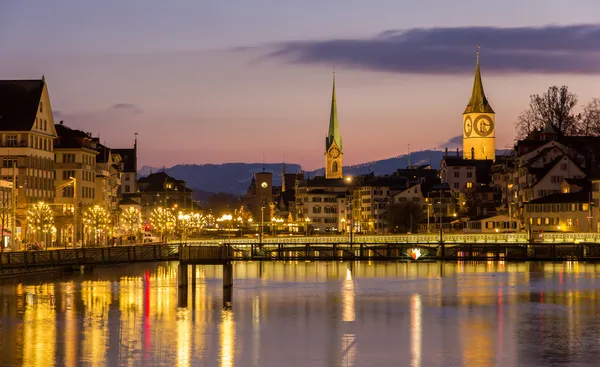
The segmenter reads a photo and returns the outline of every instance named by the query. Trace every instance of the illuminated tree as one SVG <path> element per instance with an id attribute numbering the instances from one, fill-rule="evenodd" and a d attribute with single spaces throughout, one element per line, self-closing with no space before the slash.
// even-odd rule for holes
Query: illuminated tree
<path id="1" fill-rule="evenodd" d="M 84 222 L 85 226 L 89 231 L 93 233 L 94 237 L 94 241 L 97 245 L 101 237 L 102 231 L 107 227 L 110 222 L 110 218 L 108 214 L 104 208 L 100 206 L 96 205 L 96 206 L 88 208 L 84 214 Z"/>
<path id="2" fill-rule="evenodd" d="M 175 222 L 175 217 L 170 210 L 159 207 L 159 208 L 154 209 L 150 216 L 150 220 L 153 225 L 157 231 L 161 233 L 161 241 L 166 239 L 166 234 L 172 229 Z"/>
<path id="3" fill-rule="evenodd" d="M 121 219 L 124 226 L 130 236 L 133 236 L 140 232 L 143 223 L 142 218 L 141 211 L 134 207 L 130 207 L 126 209 L 121 213 Z"/>
<path id="4" fill-rule="evenodd" d="M 34 233 L 34 237 L 37 241 L 39 235 L 44 240 L 47 249 L 47 239 L 48 235 L 52 230 L 53 225 L 54 221 L 53 213 L 49 205 L 43 202 L 39 202 L 35 204 L 29 209 L 27 218 L 28 224 Z"/>

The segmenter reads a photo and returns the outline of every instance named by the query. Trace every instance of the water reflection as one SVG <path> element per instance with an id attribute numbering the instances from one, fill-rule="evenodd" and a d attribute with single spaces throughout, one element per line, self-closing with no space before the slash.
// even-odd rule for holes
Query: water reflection
<path id="1" fill-rule="evenodd" d="M 48 366 L 54 366 L 55 362 L 56 314 L 54 307 L 54 285 L 50 284 L 46 284 L 41 286 L 29 286 L 19 287 L 17 291 L 17 295 L 24 295 L 26 304 L 23 317 L 23 340 L 26 341 L 23 345 L 23 357 L 22 365 L 27 367 Z"/>
<path id="2" fill-rule="evenodd" d="M 345 278 L 343 282 L 342 291 L 342 317 L 343 321 L 350 322 L 355 320 L 355 300 L 354 283 L 352 277 L 351 269 L 347 269 Z"/>
<path id="3" fill-rule="evenodd" d="M 199 266 L 194 269 L 197 280 L 184 307 L 178 307 L 177 264 L 169 263 L 98 269 L 94 272 L 37 284 L 0 285 L 0 365 L 31 366 L 130 366 L 147 365 L 170 366 L 215 365 L 225 366 L 336 365 L 352 366 L 375 365 L 398 365 L 399 357 L 412 366 L 447 365 L 457 366 L 592 365 L 600 358 L 600 320 L 596 316 L 600 310 L 600 265 L 577 263 L 403 263 L 248 262 L 234 264 L 234 301 L 232 310 L 222 309 L 222 269 L 217 266 Z"/>
<path id="4" fill-rule="evenodd" d="M 422 338 L 422 313 L 421 294 L 413 294 L 411 297 L 411 323 L 410 327 L 411 333 L 411 367 L 421 367 Z"/>
<path id="5" fill-rule="evenodd" d="M 229 367 L 234 366 L 235 331 L 235 327 L 233 317 L 233 312 L 229 309 L 221 311 L 221 315 L 222 317 L 220 331 L 220 367 Z"/>

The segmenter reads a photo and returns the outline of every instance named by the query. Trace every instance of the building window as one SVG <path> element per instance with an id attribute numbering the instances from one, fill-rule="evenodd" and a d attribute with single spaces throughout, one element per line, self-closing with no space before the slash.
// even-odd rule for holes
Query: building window
<path id="1" fill-rule="evenodd" d="M 473 172 L 467 172 L 467 178 L 472 178 L 473 174 Z"/>
<path id="2" fill-rule="evenodd" d="M 469 188 L 473 188 L 473 183 L 471 182 L 467 182 L 466 187 Z"/>
<path id="3" fill-rule="evenodd" d="M 130 186 L 129 185 L 125 185 L 125 192 L 129 192 L 130 190 Z"/>
<path id="4" fill-rule="evenodd" d="M 9 168 L 16 167 L 17 163 L 17 160 L 14 158 L 3 158 L 2 161 L 2 167 L 5 168 Z"/>
<path id="5" fill-rule="evenodd" d="M 63 173 L 63 180 L 68 180 L 74 177 L 75 177 L 75 171 L 73 170 L 64 170 Z"/>
<path id="6" fill-rule="evenodd" d="M 460 176 L 460 172 L 459 171 L 455 171 L 454 173 L 454 177 L 457 178 L 461 177 Z"/>
<path id="7" fill-rule="evenodd" d="M 332 165 L 332 172 L 337 172 L 338 170 L 338 163 L 334 161 Z"/>
<path id="8" fill-rule="evenodd" d="M 75 155 L 73 154 L 63 154 L 63 163 L 75 163 Z"/>
<path id="9" fill-rule="evenodd" d="M 39 108 L 39 112 L 42 113 L 43 113 L 43 102 L 40 102 Z"/>
<path id="10" fill-rule="evenodd" d="M 44 120 L 44 129 L 46 132 L 47 128 L 47 120 Z"/>
<path id="11" fill-rule="evenodd" d="M 17 140 L 17 135 L 7 135 L 6 145 L 9 147 L 16 147 L 18 143 Z"/>
<path id="12" fill-rule="evenodd" d="M 454 188 L 454 189 L 458 189 L 459 188 L 459 184 L 460 183 L 456 182 L 453 184 Z"/>
<path id="13" fill-rule="evenodd" d="M 64 187 L 62 191 L 62 196 L 65 197 L 74 197 L 74 190 L 73 186 L 66 186 L 68 187 Z"/>

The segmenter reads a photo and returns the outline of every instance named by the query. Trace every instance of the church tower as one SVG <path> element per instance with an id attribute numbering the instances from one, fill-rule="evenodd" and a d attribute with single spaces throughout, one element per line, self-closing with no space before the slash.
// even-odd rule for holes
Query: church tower
<path id="1" fill-rule="evenodd" d="M 335 71 L 333 77 L 333 86 L 331 108 L 328 134 L 326 138 L 325 153 L 325 175 L 326 179 L 339 179 L 343 177 L 342 172 L 342 156 L 343 158 L 342 141 L 341 136 L 339 131 L 336 100 L 335 83 Z"/>
<path id="2" fill-rule="evenodd" d="M 495 160 L 495 114 L 485 95 L 481 77 L 479 61 L 479 50 L 477 54 L 474 84 L 471 97 L 467 106 L 463 114 L 463 158 L 467 159 L 486 160 Z"/>

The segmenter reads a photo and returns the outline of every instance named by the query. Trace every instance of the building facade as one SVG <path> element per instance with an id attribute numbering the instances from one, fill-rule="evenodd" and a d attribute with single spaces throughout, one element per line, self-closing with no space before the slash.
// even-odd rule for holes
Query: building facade
<path id="1" fill-rule="evenodd" d="M 40 80 L 0 80 L 0 145 L 1 175 L 2 179 L 11 181 L 15 178 L 15 191 L 17 203 L 14 240 L 18 241 L 24 239 L 28 206 L 39 201 L 52 202 L 55 196 L 54 181 L 54 153 L 53 142 L 56 136 L 52 111 L 47 84 L 44 77 Z"/>

